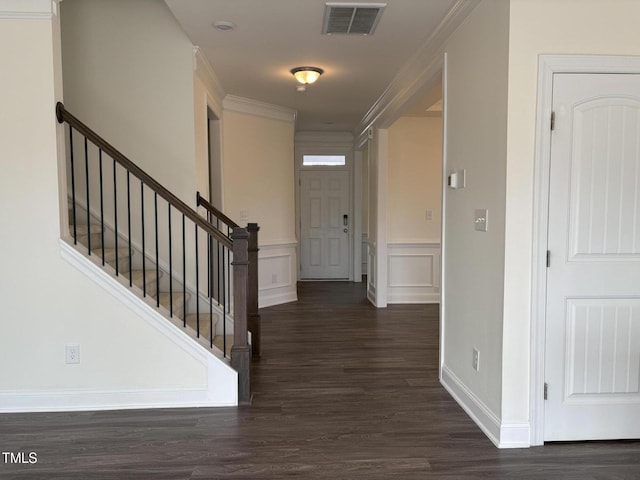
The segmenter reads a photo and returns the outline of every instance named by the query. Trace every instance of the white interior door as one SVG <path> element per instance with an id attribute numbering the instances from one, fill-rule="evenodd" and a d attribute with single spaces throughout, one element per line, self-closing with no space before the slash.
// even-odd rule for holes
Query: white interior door
<path id="1" fill-rule="evenodd" d="M 552 133 L 548 248 L 550 253 L 547 288 L 545 376 L 548 390 L 545 406 L 545 441 L 633 438 L 640 438 L 640 76 L 626 74 L 555 74 L 553 85 L 553 108 L 555 115 L 555 129 Z"/>
<path id="2" fill-rule="evenodd" d="M 301 254 L 301 279 L 347 279 L 349 275 L 349 232 L 351 220 L 349 216 L 349 172 L 345 170 L 302 170 L 300 174 Z"/>

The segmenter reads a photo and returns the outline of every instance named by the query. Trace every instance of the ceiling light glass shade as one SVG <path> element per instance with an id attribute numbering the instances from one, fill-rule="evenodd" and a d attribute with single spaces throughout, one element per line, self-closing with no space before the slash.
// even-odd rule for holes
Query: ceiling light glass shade
<path id="1" fill-rule="evenodd" d="M 319 77 L 323 73 L 322 69 L 315 67 L 310 67 L 298 67 L 291 70 L 291 72 L 294 76 L 300 83 L 305 85 L 314 83 Z"/>

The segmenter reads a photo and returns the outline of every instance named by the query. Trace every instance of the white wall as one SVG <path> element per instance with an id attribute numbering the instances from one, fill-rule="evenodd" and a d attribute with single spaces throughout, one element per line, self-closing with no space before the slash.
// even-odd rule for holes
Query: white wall
<path id="1" fill-rule="evenodd" d="M 194 112 L 193 47 L 162 0 L 65 0 L 61 6 L 65 106 L 75 115 L 189 205 L 195 205 L 196 178 Z"/>
<path id="2" fill-rule="evenodd" d="M 443 298 L 445 315 L 443 319 L 444 339 L 443 381 L 469 409 L 477 408 L 488 418 L 499 421 L 501 414 L 502 386 L 502 341 L 505 191 L 507 124 L 507 91 L 509 24 L 509 2 L 495 0 L 485 0 L 479 4 L 448 41 L 445 47 L 448 59 L 446 148 L 447 154 L 447 170 L 466 169 L 467 187 L 459 190 L 446 189 L 446 244 L 444 263 L 445 280 Z M 474 231 L 474 211 L 477 207 L 489 210 L 488 233 Z M 472 348 L 480 350 L 480 369 L 477 373 L 472 367 Z"/>
<path id="3" fill-rule="evenodd" d="M 0 348 L 6 361 L 0 363 L 0 411 L 101 408 L 180 404 L 180 395 L 185 398 L 195 391 L 205 391 L 211 386 L 205 361 L 188 353 L 99 286 L 61 258 L 60 227 L 65 224 L 66 208 L 60 206 L 60 198 L 66 198 L 64 182 L 64 160 L 58 163 L 58 150 L 62 137 L 62 127 L 58 126 L 54 114 L 55 101 L 62 98 L 60 79 L 60 44 L 56 18 L 14 19 L 3 17 L 4 2 L 0 2 L 0 57 L 4 72 L 0 79 L 0 100 L 7 115 L 0 116 L 2 173 L 0 177 L 0 223 L 11 227 L 4 230 L 1 251 L 0 301 L 4 309 L 0 322 Z M 81 364 L 65 365 L 65 344 L 80 344 Z M 51 1 L 39 3 L 51 11 Z"/>
<path id="4" fill-rule="evenodd" d="M 575 54 L 640 55 L 640 30 L 636 24 L 640 14 L 640 2 L 633 0 L 512 0 L 510 19 L 509 88 L 507 170 L 507 194 L 505 256 L 503 395 L 503 422 L 524 422 L 528 420 L 531 297 L 534 154 L 538 54 Z"/>

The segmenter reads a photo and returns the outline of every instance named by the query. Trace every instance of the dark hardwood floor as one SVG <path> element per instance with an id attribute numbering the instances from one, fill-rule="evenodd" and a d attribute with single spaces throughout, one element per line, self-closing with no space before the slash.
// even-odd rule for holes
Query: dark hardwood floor
<path id="1" fill-rule="evenodd" d="M 263 325 L 263 358 L 253 365 L 254 402 L 249 408 L 191 409 L 0 415 L 0 452 L 38 452 L 38 463 L 29 465 L 4 464 L 0 455 L 0 479 L 231 479 L 393 479 L 640 479 L 640 442 L 599 442 L 555 444 L 523 450 L 497 450 L 438 383 L 438 306 L 398 305 L 376 311 L 364 298 L 364 285 L 347 283 L 302 283 L 299 288 L 299 302 L 261 310 Z"/>

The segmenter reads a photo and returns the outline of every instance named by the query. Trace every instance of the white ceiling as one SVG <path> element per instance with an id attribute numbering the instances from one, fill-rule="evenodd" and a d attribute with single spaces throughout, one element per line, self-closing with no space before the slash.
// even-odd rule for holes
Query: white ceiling
<path id="1" fill-rule="evenodd" d="M 226 93 L 294 109 L 298 112 L 296 129 L 300 131 L 317 130 L 352 131 L 399 71 L 434 31 L 454 4 L 456 0 L 386 0 L 386 7 L 374 34 L 369 36 L 343 35 L 325 35 L 321 33 L 325 11 L 325 0 L 165 0 L 174 15 L 194 44 L 198 46 L 212 65 Z M 297 82 L 289 72 L 291 68 L 310 65 L 322 68 L 325 72 L 317 82 L 302 93 L 296 91 Z M 225 32 L 212 28 L 215 21 L 229 21 L 237 25 L 234 30 Z"/>

